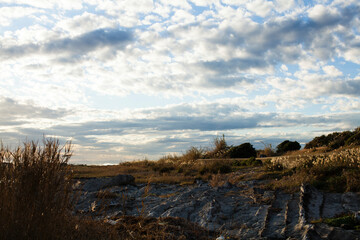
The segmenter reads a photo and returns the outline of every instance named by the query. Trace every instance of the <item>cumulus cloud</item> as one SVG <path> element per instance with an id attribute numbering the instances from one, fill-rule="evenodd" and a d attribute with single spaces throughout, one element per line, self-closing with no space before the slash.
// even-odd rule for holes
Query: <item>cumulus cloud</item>
<path id="1" fill-rule="evenodd" d="M 360 62 L 359 20 L 360 4 L 356 1 L 317 1 L 312 4 L 281 0 L 167 1 L 158 0 L 124 1 L 77 0 L 45 1 L 3 0 L 6 6 L 1 8 L 0 20 L 4 30 L 0 34 L 0 93 L 3 97 L 0 101 L 4 115 L 1 128 L 12 138 L 48 134 L 62 138 L 73 137 L 78 147 L 89 156 L 92 150 L 98 156 L 113 157 L 137 155 L 140 148 L 152 154 L 181 151 L 190 145 L 204 144 L 216 134 L 224 132 L 234 141 L 262 139 L 262 134 L 272 141 L 280 138 L 280 133 L 297 125 L 310 135 L 317 129 L 343 129 L 357 127 L 360 85 L 357 69 Z M 286 136 L 300 136 L 305 142 L 306 137 L 298 130 Z M 141 109 L 131 109 L 134 105 L 145 107 Z"/>
<path id="2" fill-rule="evenodd" d="M 3 26 L 9 26 L 12 22 L 14 20 L 19 18 L 26 17 L 35 13 L 37 13 L 44 12 L 40 10 L 35 8 L 27 7 L 1 7 L 0 10 L 0 24 Z"/>
<path id="3" fill-rule="evenodd" d="M 236 105 L 229 105 L 225 106 L 215 103 L 206 103 L 208 104 L 193 105 L 185 104 L 175 105 L 164 108 L 157 108 L 141 109 L 133 111 L 133 117 L 128 117 L 125 119 L 116 119 L 97 121 L 90 121 L 81 123 L 53 126 L 48 130 L 53 134 L 63 136 L 68 134 L 75 138 L 79 137 L 94 136 L 114 136 L 132 134 L 143 132 L 157 133 L 166 132 L 197 131 L 202 132 L 221 131 L 236 130 L 265 127 L 283 127 L 318 124 L 321 123 L 332 123 L 341 121 L 340 116 L 335 118 L 336 114 L 319 116 L 319 115 L 309 116 L 297 113 L 251 112 Z"/>
<path id="4" fill-rule="evenodd" d="M 67 18 L 58 22 L 56 25 L 56 27 L 67 32 L 72 35 L 75 34 L 75 36 L 71 36 L 76 38 L 76 35 L 85 34 L 85 33 L 98 30 L 99 29 L 115 29 L 116 25 L 116 20 L 94 14 L 94 13 L 85 12 L 80 15 L 77 15 L 71 18 Z"/>
<path id="5" fill-rule="evenodd" d="M 360 113 L 326 114 L 309 116 L 297 113 L 286 113 L 252 112 L 244 111 L 237 106 L 223 106 L 215 104 L 206 104 L 204 105 L 177 105 L 166 108 L 159 108 L 136 110 L 149 117 L 141 118 L 115 119 L 104 121 L 92 121 L 74 124 L 60 124 L 43 130 L 28 128 L 22 128 L 18 129 L 20 135 L 37 136 L 42 134 L 58 136 L 62 139 L 72 138 L 74 143 L 84 147 L 88 146 L 99 151 L 106 151 L 106 149 L 112 149 L 127 156 L 132 154 L 133 158 L 142 154 L 157 156 L 171 152 L 181 152 L 188 148 L 190 144 L 208 146 L 210 140 L 220 132 L 230 137 L 229 141 L 234 141 L 238 144 L 244 141 L 254 142 L 260 139 L 266 139 L 270 142 L 271 137 L 262 135 L 260 129 L 290 129 L 294 127 L 319 127 L 353 125 Z M 271 136 L 278 141 L 287 136 L 275 135 Z M 195 113 L 191 116 L 186 116 L 190 107 Z M 237 133 L 244 130 L 250 134 L 244 135 Z M 302 137 L 309 142 L 309 137 Z M 300 136 L 295 134 L 293 136 Z"/>
<path id="6" fill-rule="evenodd" d="M 83 0 L 64 0 L 60 1 L 54 0 L 39 0 L 35 1 L 19 0 L 1 0 L 1 3 L 11 4 L 15 4 L 31 6 L 39 8 L 50 9 L 54 8 L 57 9 L 63 9 L 68 10 L 77 9 L 81 9 L 83 6 Z"/>
<path id="7" fill-rule="evenodd" d="M 276 11 L 283 12 L 287 10 L 289 10 L 295 6 L 295 1 L 293 0 L 276 0 L 275 3 L 276 9 L 275 7 Z"/>
<path id="8" fill-rule="evenodd" d="M 323 70 L 326 74 L 327 75 L 331 77 L 338 77 L 343 75 L 343 73 L 338 69 L 334 66 L 325 66 L 321 68 L 323 69 Z"/>
<path id="9" fill-rule="evenodd" d="M 131 33 L 114 29 L 98 29 L 93 31 L 82 34 L 73 38 L 68 38 L 58 39 L 40 44 L 29 44 L 17 46 L 10 47 L 0 50 L 0 56 L 2 56 L 2 59 L 12 58 L 25 56 L 31 54 L 37 53 L 48 54 L 52 54 L 65 53 L 73 55 L 83 55 L 93 51 L 97 49 L 105 47 L 122 48 L 126 43 L 132 39 Z"/>
<path id="10" fill-rule="evenodd" d="M 261 0 L 253 0 L 246 4 L 247 8 L 251 11 L 255 13 L 257 15 L 261 17 L 265 17 L 269 15 L 271 11 L 274 7 L 273 3 L 271 1 Z"/>
<path id="11" fill-rule="evenodd" d="M 16 125 L 31 121 L 35 119 L 59 119 L 69 115 L 71 111 L 63 109 L 58 109 L 56 110 L 48 108 L 35 106 L 29 103 L 20 103 L 12 99 L 8 98 L 3 98 L 3 96 L 0 100 L 0 110 L 1 114 L 0 119 L 0 126 L 9 125 Z"/>

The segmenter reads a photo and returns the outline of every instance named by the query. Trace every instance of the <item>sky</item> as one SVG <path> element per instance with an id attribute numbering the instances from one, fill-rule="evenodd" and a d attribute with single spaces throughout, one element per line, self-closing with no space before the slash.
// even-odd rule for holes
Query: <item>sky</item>
<path id="1" fill-rule="evenodd" d="M 0 138 L 4 144 L 13 147 L 30 140 L 42 140 L 43 136 L 56 138 L 63 142 L 72 140 L 74 154 L 71 163 L 92 164 L 105 164 L 144 159 L 156 159 L 168 154 L 181 154 L 191 147 L 210 147 L 214 138 L 224 134 L 228 144 L 234 146 L 248 141 L 258 149 L 270 144 L 274 146 L 287 139 L 303 144 L 317 136 L 335 131 L 352 130 L 360 125 L 360 2 L 356 0 L 313 1 L 307 0 L 136 0 L 56 0 L 0 0 Z"/>

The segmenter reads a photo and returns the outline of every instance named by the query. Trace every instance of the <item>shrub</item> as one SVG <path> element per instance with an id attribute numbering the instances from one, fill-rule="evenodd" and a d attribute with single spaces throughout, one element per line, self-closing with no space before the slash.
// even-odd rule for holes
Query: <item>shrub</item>
<path id="1" fill-rule="evenodd" d="M 346 140 L 345 145 L 346 146 L 359 146 L 360 144 L 360 130 L 358 130 L 355 134 Z"/>
<path id="2" fill-rule="evenodd" d="M 199 169 L 199 174 L 203 175 L 206 173 L 211 173 L 215 174 L 219 173 L 222 174 L 229 173 L 233 170 L 232 169 L 230 165 L 219 161 L 214 161 L 216 162 L 213 162 L 207 166 L 203 166 L 203 167 Z"/>
<path id="3" fill-rule="evenodd" d="M 230 148 L 228 153 L 231 158 L 245 158 L 256 157 L 256 151 L 253 146 L 249 143 L 243 143 L 243 144 L 233 147 Z"/>
<path id="4" fill-rule="evenodd" d="M 262 161 L 260 160 L 256 160 L 256 159 L 255 157 L 251 157 L 247 160 L 245 161 L 247 162 L 245 162 L 247 166 L 260 166 L 262 165 Z"/>
<path id="5" fill-rule="evenodd" d="M 268 170 L 272 171 L 277 169 L 286 168 L 294 171 L 291 177 L 287 179 L 288 181 L 309 183 L 322 190 L 335 192 L 356 191 L 360 191 L 360 148 L 353 148 L 335 152 L 330 154 L 310 155 L 289 156 L 283 156 L 272 159 L 272 165 L 267 166 Z"/>
<path id="6" fill-rule="evenodd" d="M 232 166 L 236 167 L 245 166 L 246 165 L 246 161 L 236 160 L 235 159 L 232 163 Z"/>
<path id="7" fill-rule="evenodd" d="M 320 147 L 328 147 L 332 149 L 336 149 L 343 146 L 359 146 L 360 144 L 360 126 L 353 131 L 335 132 L 327 135 L 323 135 L 319 137 L 316 137 L 305 145 L 305 149 L 315 148 Z"/>
<path id="8" fill-rule="evenodd" d="M 264 144 L 265 146 L 264 149 L 259 151 L 260 158 L 262 156 L 271 157 L 269 156 L 274 156 L 275 154 L 275 152 L 271 144 L 266 145 L 267 144 Z"/>
<path id="9" fill-rule="evenodd" d="M 201 148 L 191 147 L 191 148 L 187 150 L 185 154 L 182 155 L 181 160 L 185 161 L 186 162 L 190 161 L 191 162 L 195 161 L 195 160 L 203 158 L 204 150 Z"/>
<path id="10" fill-rule="evenodd" d="M 157 163 L 152 166 L 152 170 L 156 172 L 159 172 L 161 174 L 165 173 L 169 173 L 173 170 L 175 170 L 175 168 L 174 164 L 170 163 L 157 162 Z"/>
<path id="11" fill-rule="evenodd" d="M 207 151 L 204 155 L 204 158 L 221 158 L 226 157 L 227 153 L 227 152 L 229 148 L 226 142 L 225 137 L 223 134 L 222 138 L 218 137 L 214 138 L 213 142 L 213 146 L 212 150 Z"/>
<path id="12" fill-rule="evenodd" d="M 331 149 L 336 149 L 341 147 L 345 145 L 347 141 L 350 144 L 352 140 L 348 141 L 348 140 L 352 138 L 354 134 L 353 133 L 349 131 L 345 131 L 337 135 L 334 138 L 328 145 Z"/>
<path id="13" fill-rule="evenodd" d="M 275 147 L 277 148 L 276 152 L 277 154 L 281 154 L 285 153 L 289 151 L 293 151 L 298 150 L 302 147 L 301 146 L 297 141 L 292 141 L 286 140 Z"/>
<path id="14" fill-rule="evenodd" d="M 225 140 L 225 136 L 223 134 L 222 138 L 216 137 L 214 140 L 214 150 L 212 151 L 216 152 L 219 152 L 225 150 L 227 148 L 227 144 Z"/>

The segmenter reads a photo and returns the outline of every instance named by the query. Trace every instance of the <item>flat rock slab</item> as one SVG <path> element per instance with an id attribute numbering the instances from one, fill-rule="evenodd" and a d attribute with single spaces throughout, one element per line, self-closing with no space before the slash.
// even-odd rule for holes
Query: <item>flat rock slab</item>
<path id="1" fill-rule="evenodd" d="M 358 193 L 347 193 L 343 194 L 323 193 L 311 187 L 305 187 L 299 193 L 290 194 L 257 188 L 253 182 L 248 186 L 243 182 L 236 185 L 229 184 L 219 187 L 213 187 L 206 183 L 199 181 L 195 184 L 186 186 L 163 184 L 133 184 L 134 180 L 129 174 L 110 178 L 90 179 L 82 180 L 77 189 L 79 193 L 79 200 L 74 211 L 95 216 L 101 219 L 119 218 L 125 215 L 149 217 L 180 217 L 195 223 L 210 230 L 216 230 L 234 238 L 247 239 L 268 239 L 272 238 L 291 239 L 299 239 L 299 235 L 310 239 L 326 239 L 332 236 L 340 236 L 342 229 L 333 228 L 326 225 L 316 226 L 312 225 L 310 221 L 351 211 L 360 211 L 359 198 Z M 105 189 L 109 194 L 104 198 L 100 198 L 98 192 Z M 346 232 L 345 236 L 356 236 L 357 232 Z"/>

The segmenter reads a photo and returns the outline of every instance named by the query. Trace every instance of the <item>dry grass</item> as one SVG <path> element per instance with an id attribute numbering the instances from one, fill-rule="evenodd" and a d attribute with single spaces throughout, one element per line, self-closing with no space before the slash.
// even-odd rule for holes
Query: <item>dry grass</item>
<path id="1" fill-rule="evenodd" d="M 71 156 L 71 151 L 70 144 L 61 149 L 58 141 L 51 140 L 45 140 L 42 146 L 34 142 L 29 143 L 25 143 L 23 147 L 19 147 L 13 150 L 1 146 L 0 153 L 0 239 L 104 239 L 102 238 L 114 239 L 114 232 L 110 226 L 95 222 L 90 219 L 81 219 L 71 215 L 74 200 L 72 192 L 71 172 L 67 166 L 67 162 Z"/>
<path id="2" fill-rule="evenodd" d="M 152 240 L 164 240 L 162 239 L 171 240 L 208 240 L 216 238 L 217 234 L 186 220 L 181 218 L 168 217 L 162 218 L 154 218 L 150 217 L 146 218 L 142 217 L 125 216 L 114 220 L 117 222 L 116 227 L 120 233 L 121 239 Z"/>
<path id="3" fill-rule="evenodd" d="M 325 154 L 318 154 L 285 156 L 276 158 L 273 159 L 270 168 L 279 168 L 279 166 L 284 169 L 283 172 L 287 172 L 281 178 L 274 181 L 270 184 L 273 188 L 280 188 L 285 189 L 288 191 L 297 191 L 301 183 L 309 183 L 320 189 L 333 192 L 360 191 L 360 148 L 352 148 Z"/>
<path id="4" fill-rule="evenodd" d="M 111 166 L 95 166 L 73 165 L 70 166 L 76 178 L 105 177 L 114 176 L 118 174 L 129 174 L 135 177 L 135 183 L 146 183 L 150 181 L 154 183 L 181 184 L 186 184 L 193 183 L 197 180 L 200 179 L 207 182 L 213 174 L 227 174 L 242 169 L 251 168 L 258 165 L 259 160 L 250 160 L 248 159 L 244 160 L 218 159 L 205 161 L 201 160 L 189 162 L 187 158 L 183 161 L 178 159 L 175 160 L 171 158 L 163 158 L 157 161 L 141 161 L 121 163 L 122 164 Z"/>
<path id="5" fill-rule="evenodd" d="M 188 160 L 193 158 L 170 155 L 164 157 L 158 161 L 143 161 L 123 163 L 116 166 L 71 166 L 76 176 L 87 177 L 107 176 L 119 174 L 130 174 L 134 176 L 137 183 L 146 183 L 150 180 L 154 183 L 183 184 L 192 184 L 198 179 L 205 181 L 211 181 L 210 183 L 215 186 L 221 185 L 226 181 L 235 184 L 246 179 L 249 180 L 265 180 L 264 184 L 273 189 L 282 189 L 289 192 L 293 192 L 298 191 L 299 187 L 302 183 L 309 183 L 323 190 L 336 192 L 353 191 L 360 191 L 360 148 L 352 148 L 323 153 L 324 149 L 320 149 L 316 152 L 297 151 L 287 155 L 259 160 L 253 159 L 224 159 L 210 160 L 206 159 Z M 198 150 L 190 149 L 193 154 Z M 231 174 L 242 172 L 242 174 Z"/>

